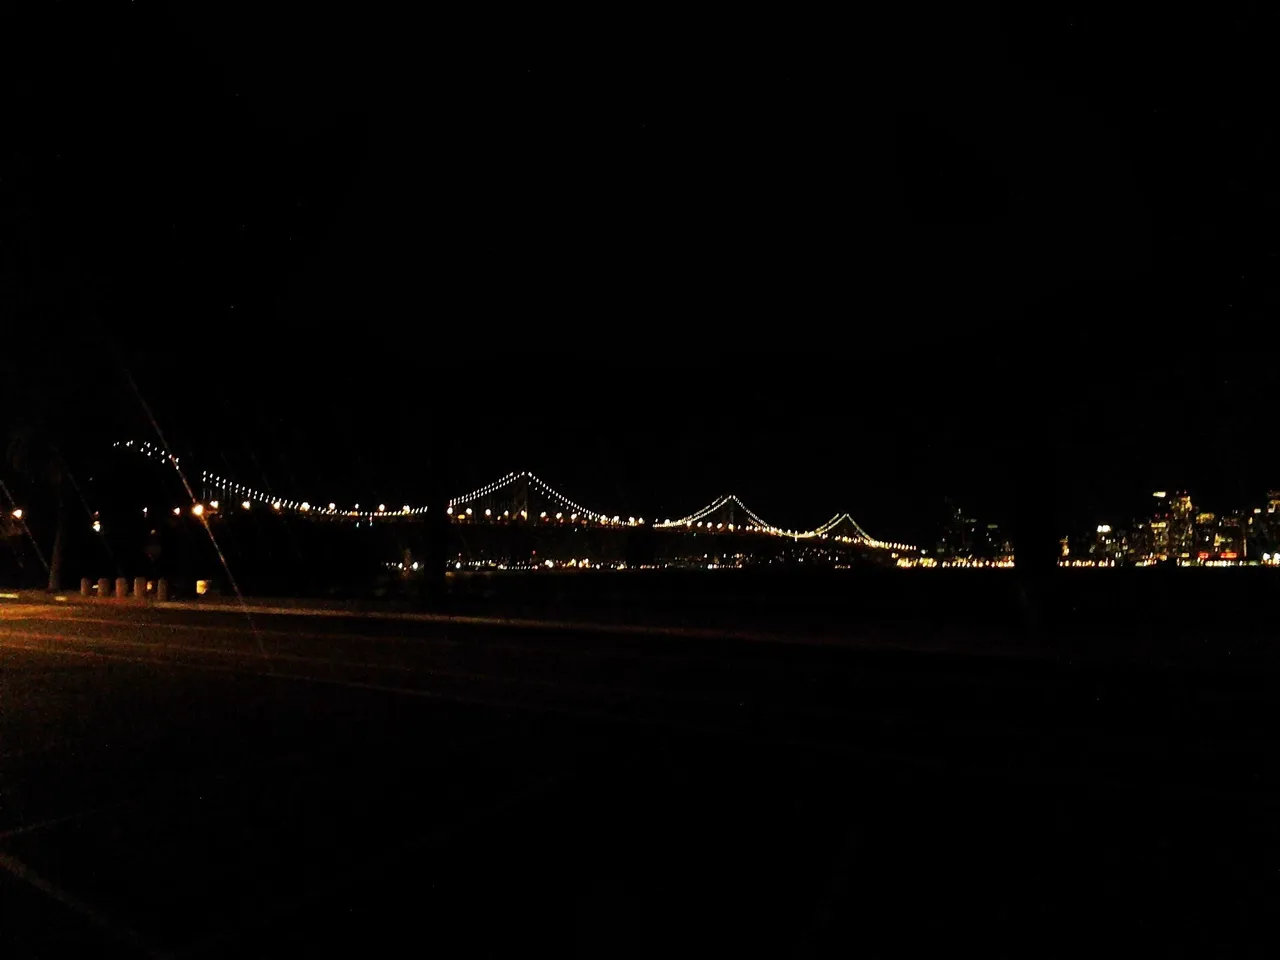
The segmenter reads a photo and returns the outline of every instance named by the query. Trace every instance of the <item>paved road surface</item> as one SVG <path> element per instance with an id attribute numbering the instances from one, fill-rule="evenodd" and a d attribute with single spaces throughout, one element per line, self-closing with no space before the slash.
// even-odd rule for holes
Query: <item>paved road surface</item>
<path id="1" fill-rule="evenodd" d="M 390 955 L 408 941 L 442 956 L 584 955 L 903 956 L 967 949 L 989 956 L 1075 956 L 1098 949 L 1176 955 L 1272 954 L 1280 869 L 1272 675 L 1106 667 L 1038 658 L 957 656 L 498 626 L 139 610 L 103 606 L 0 608 L 0 955 L 285 956 L 320 947 Z"/>

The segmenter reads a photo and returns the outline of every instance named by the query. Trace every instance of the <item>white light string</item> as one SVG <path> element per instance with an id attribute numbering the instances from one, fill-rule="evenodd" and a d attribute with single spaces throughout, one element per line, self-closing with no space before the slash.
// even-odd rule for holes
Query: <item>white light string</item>
<path id="1" fill-rule="evenodd" d="M 424 515 L 428 507 L 407 505 L 388 509 L 387 504 L 379 504 L 377 510 L 341 509 L 332 501 L 311 501 L 283 498 L 208 471 L 201 471 L 204 485 L 241 499 L 242 504 L 256 502 L 269 505 L 274 509 L 366 520 L 390 519 Z M 734 503 L 755 526 L 738 529 L 797 539 L 823 538 L 846 520 L 856 532 L 857 536 L 840 538 L 844 542 L 858 542 L 877 549 L 913 551 L 918 548 L 905 543 L 882 541 L 872 537 L 848 513 L 838 514 L 817 528 L 806 531 L 785 530 L 768 523 L 752 510 L 735 494 L 724 494 L 688 516 L 653 524 L 655 528 L 693 527 L 719 509 Z M 643 525 L 643 518 L 609 516 L 589 509 L 567 497 L 529 471 L 510 472 L 501 478 L 447 502 L 450 509 L 477 501 L 519 480 L 526 479 L 541 493 L 569 510 L 575 523 L 578 515 L 601 525 Z M 163 461 L 178 469 L 179 459 L 147 441 L 116 441 L 112 447 L 133 449 L 151 458 Z"/>

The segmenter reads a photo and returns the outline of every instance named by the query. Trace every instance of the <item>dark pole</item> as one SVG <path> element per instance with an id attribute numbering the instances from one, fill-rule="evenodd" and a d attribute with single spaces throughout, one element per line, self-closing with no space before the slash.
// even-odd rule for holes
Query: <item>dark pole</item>
<path id="1" fill-rule="evenodd" d="M 433 602 L 443 602 L 448 588 L 447 570 L 449 551 L 451 518 L 447 512 L 449 499 L 453 492 L 452 476 L 453 451 L 448 426 L 441 419 L 434 419 L 429 429 L 427 534 L 425 574 L 428 594 Z"/>

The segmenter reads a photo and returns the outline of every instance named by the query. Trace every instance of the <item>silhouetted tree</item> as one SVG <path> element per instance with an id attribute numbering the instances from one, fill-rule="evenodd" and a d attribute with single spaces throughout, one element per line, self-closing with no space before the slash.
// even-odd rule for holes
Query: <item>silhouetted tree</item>
<path id="1" fill-rule="evenodd" d="M 27 424 L 15 428 L 11 431 L 6 448 L 6 462 L 13 471 L 33 486 L 41 499 L 54 504 L 54 540 L 50 551 L 47 588 L 51 591 L 59 590 L 66 546 L 68 521 L 67 489 L 70 484 L 70 474 L 65 460 L 56 442 L 49 431 L 39 426 Z"/>

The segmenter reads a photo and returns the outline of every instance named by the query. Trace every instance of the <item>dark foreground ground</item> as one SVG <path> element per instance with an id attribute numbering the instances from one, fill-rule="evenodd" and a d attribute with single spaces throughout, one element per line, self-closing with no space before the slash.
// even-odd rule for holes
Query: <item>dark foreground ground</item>
<path id="1" fill-rule="evenodd" d="M 810 646 L 699 637 L 373 620 L 150 611 L 102 606 L 0 608 L 0 955 L 285 956 L 321 949 L 462 956 L 912 956 L 962 952 L 989 957 L 1072 956 L 1100 952 L 1171 956 L 1274 955 L 1280 871 L 1274 675 L 1266 662 L 1163 665 L 1002 646 L 1000 656 L 876 650 L 859 644 Z"/>

